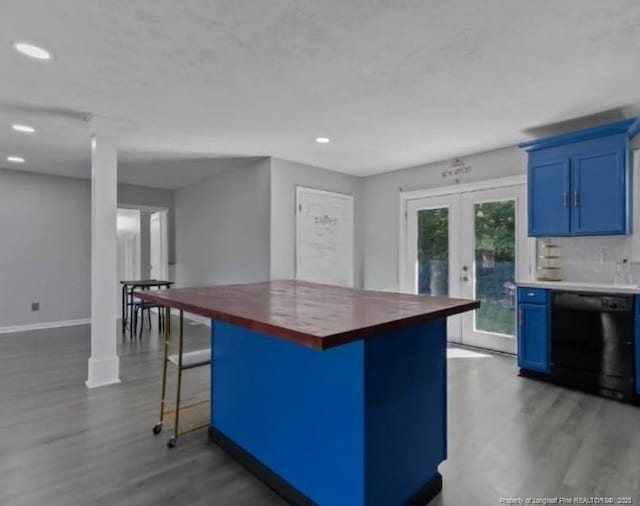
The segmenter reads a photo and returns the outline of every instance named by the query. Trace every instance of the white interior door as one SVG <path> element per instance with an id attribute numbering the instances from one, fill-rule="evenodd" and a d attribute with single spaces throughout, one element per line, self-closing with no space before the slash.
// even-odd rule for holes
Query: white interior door
<path id="1" fill-rule="evenodd" d="M 354 280 L 353 236 L 353 196 L 307 188 L 298 187 L 296 194 L 296 278 L 307 281 L 346 286 L 353 286 Z"/>
<path id="2" fill-rule="evenodd" d="M 421 294 L 480 299 L 481 309 L 448 319 L 449 340 L 475 346 L 511 353 L 516 353 L 515 329 L 516 325 L 515 290 L 516 279 L 526 279 L 529 266 L 529 250 L 525 226 L 526 207 L 524 185 L 520 184 L 495 188 L 453 192 L 432 196 L 406 200 L 406 245 L 403 253 L 405 260 L 401 275 L 401 285 L 404 290 Z"/>
<path id="3" fill-rule="evenodd" d="M 152 279 L 164 280 L 168 280 L 168 248 L 167 211 L 160 211 L 150 215 L 150 274 Z"/>

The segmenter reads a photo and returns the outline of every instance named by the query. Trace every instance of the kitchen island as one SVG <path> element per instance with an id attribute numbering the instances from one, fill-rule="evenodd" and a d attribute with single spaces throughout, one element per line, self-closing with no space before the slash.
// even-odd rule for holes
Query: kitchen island
<path id="1" fill-rule="evenodd" d="M 361 505 L 425 504 L 441 490 L 442 482 L 437 466 L 446 458 L 446 317 L 480 307 L 476 301 L 361 290 L 297 281 L 275 281 L 259 283 L 137 293 L 141 298 L 212 319 L 211 410 L 209 437 L 292 504 Z"/>

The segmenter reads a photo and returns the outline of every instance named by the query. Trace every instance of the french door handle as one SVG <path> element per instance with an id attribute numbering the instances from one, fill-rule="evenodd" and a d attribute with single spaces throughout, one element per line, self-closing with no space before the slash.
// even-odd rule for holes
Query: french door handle
<path id="1" fill-rule="evenodd" d="M 564 207 L 567 208 L 569 207 L 569 194 L 566 190 L 564 193 Z"/>
<path id="2" fill-rule="evenodd" d="M 578 199 L 579 195 L 577 189 L 575 192 L 574 190 L 573 198 L 574 196 L 573 201 L 574 207 L 578 207 L 579 206 Z"/>

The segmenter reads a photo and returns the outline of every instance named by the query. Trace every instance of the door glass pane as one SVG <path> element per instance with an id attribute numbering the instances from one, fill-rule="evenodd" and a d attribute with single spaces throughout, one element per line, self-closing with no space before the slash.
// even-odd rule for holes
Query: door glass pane
<path id="1" fill-rule="evenodd" d="M 515 336 L 515 296 L 516 292 L 515 279 L 515 200 L 505 200 L 496 202 L 474 203 L 475 239 L 475 297 L 481 300 L 481 306 L 475 313 L 475 330 Z"/>
<path id="2" fill-rule="evenodd" d="M 422 210 L 418 211 L 418 252 L 417 293 L 435 296 L 448 296 L 449 289 L 449 208 L 444 208 Z"/>

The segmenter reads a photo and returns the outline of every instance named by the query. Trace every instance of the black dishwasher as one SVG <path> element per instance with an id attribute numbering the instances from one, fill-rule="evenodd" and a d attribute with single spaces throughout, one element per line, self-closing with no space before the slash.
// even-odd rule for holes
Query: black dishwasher
<path id="1" fill-rule="evenodd" d="M 634 361 L 634 320 L 633 295 L 584 293 L 574 292 L 553 291 L 551 313 L 551 377 L 554 382 L 568 386 L 578 388 L 621 400 L 631 401 L 635 399 L 634 384 L 635 380 Z"/>

